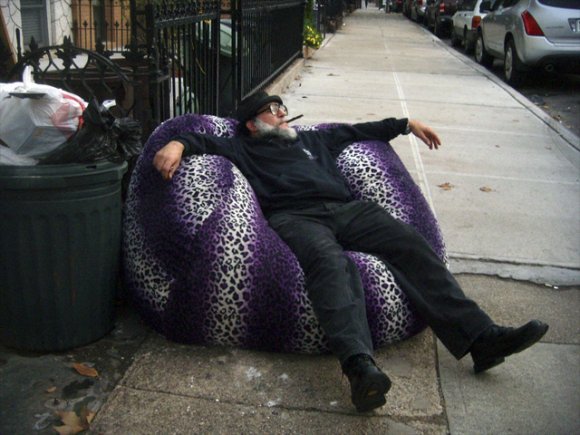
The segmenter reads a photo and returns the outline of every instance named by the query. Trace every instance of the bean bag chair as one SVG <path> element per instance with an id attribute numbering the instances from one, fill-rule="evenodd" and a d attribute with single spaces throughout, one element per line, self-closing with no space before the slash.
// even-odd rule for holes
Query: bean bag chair
<path id="1" fill-rule="evenodd" d="M 184 343 L 236 346 L 261 350 L 306 353 L 319 353 L 328 351 L 326 338 L 317 321 L 305 290 L 303 272 L 292 252 L 269 226 L 262 213 L 253 190 L 239 170 L 225 157 L 207 155 L 185 157 L 171 182 L 165 181 L 151 164 L 155 153 L 176 134 L 188 131 L 229 137 L 235 134 L 237 121 L 212 116 L 187 114 L 164 122 L 151 135 L 133 171 L 125 205 L 123 250 L 125 287 L 145 321 L 154 329 L 171 340 Z M 440 257 L 445 260 L 444 244 L 436 221 L 426 201 L 390 145 L 378 140 L 350 144 L 339 157 L 338 164 L 356 197 L 376 201 L 396 217 L 416 227 L 429 242 Z M 369 324 L 374 346 L 378 347 L 410 337 L 423 329 L 425 324 L 415 313 L 391 274 L 380 260 L 364 252 L 347 252 L 359 268 L 365 289 Z M 317 125 L 300 129 L 325 128 L 329 125 Z"/>

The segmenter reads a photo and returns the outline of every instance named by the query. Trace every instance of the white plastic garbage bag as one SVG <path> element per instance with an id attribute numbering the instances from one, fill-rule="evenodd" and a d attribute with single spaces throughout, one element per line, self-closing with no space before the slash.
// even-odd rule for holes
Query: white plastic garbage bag
<path id="1" fill-rule="evenodd" d="M 15 153 L 11 149 L 4 146 L 0 146 L 0 165 L 17 166 L 32 166 L 37 164 L 39 161 L 31 157 L 23 156 L 19 155 Z"/>
<path id="2" fill-rule="evenodd" d="M 38 157 L 50 152 L 64 143 L 77 131 L 82 122 L 82 114 L 87 105 L 83 99 L 76 95 L 55 87 L 33 83 L 29 69 L 25 69 L 23 76 L 23 82 L 9 83 L 0 83 L 0 140 L 17 155 L 29 157 Z"/>

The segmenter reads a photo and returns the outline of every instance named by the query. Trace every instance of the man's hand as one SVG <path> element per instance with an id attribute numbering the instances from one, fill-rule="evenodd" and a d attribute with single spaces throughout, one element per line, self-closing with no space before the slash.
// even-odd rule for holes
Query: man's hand
<path id="1" fill-rule="evenodd" d="M 171 141 L 157 152 L 153 160 L 154 167 L 160 172 L 164 179 L 169 180 L 172 178 L 180 163 L 185 146 L 181 142 L 175 141 Z"/>
<path id="2" fill-rule="evenodd" d="M 411 132 L 420 139 L 431 149 L 437 149 L 441 145 L 441 141 L 435 131 L 426 125 L 417 120 L 411 119 L 408 122 Z"/>

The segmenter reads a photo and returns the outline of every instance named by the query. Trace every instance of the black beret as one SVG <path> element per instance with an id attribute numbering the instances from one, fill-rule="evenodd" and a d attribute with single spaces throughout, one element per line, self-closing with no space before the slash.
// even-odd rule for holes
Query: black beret
<path id="1" fill-rule="evenodd" d="M 269 95 L 264 91 L 261 90 L 242 100 L 236 111 L 236 119 L 243 125 L 249 120 L 253 118 L 262 107 L 269 103 L 275 102 L 282 104 L 282 99 L 277 95 Z"/>

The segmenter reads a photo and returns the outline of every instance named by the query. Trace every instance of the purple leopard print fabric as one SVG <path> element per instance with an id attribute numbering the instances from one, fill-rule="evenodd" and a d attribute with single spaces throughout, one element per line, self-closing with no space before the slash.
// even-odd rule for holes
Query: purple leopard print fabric
<path id="1" fill-rule="evenodd" d="M 154 154 L 177 133 L 191 131 L 228 137 L 235 134 L 236 121 L 205 115 L 183 115 L 160 125 L 150 137 L 132 175 L 125 207 L 123 252 L 125 284 L 139 311 L 149 325 L 169 339 L 185 343 L 228 345 L 263 350 L 308 353 L 326 352 L 328 347 L 305 291 L 303 273 L 293 254 L 268 225 L 260 209 L 253 191 L 244 177 L 232 163 L 223 157 L 206 155 L 186 157 L 171 182 L 164 181 L 151 164 Z M 376 201 L 397 217 L 415 226 L 431 244 L 441 258 L 445 258 L 445 249 L 437 223 L 421 193 L 391 147 L 382 142 L 361 142 L 349 146 L 339 157 L 338 163 L 357 197 Z M 375 347 L 379 347 L 412 336 L 424 328 L 423 322 L 415 315 L 406 298 L 383 263 L 371 255 L 357 252 L 347 252 L 359 268 L 365 288 L 369 322 Z"/>

